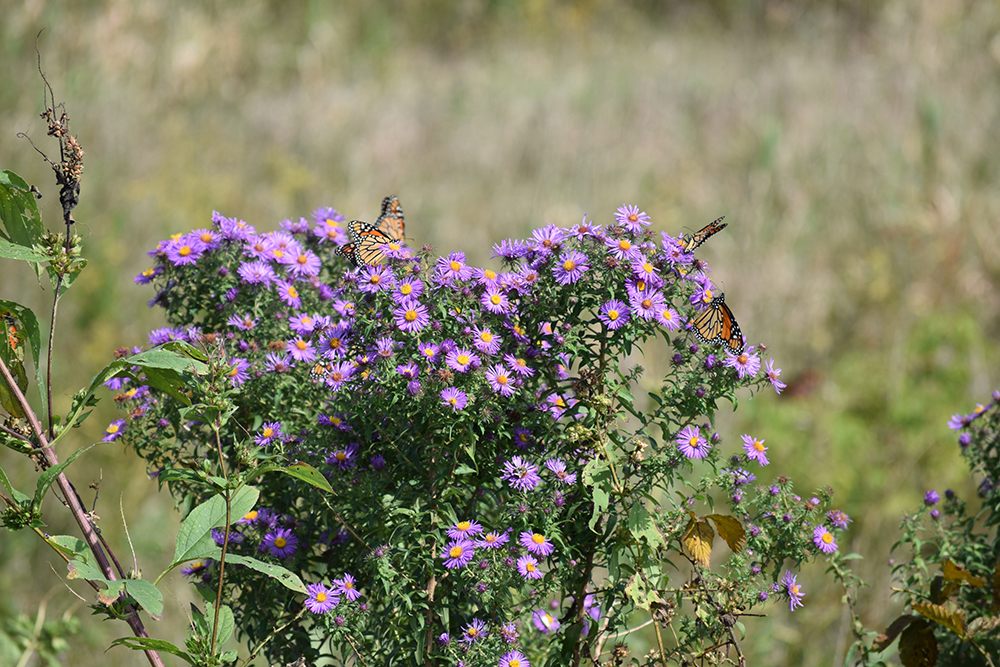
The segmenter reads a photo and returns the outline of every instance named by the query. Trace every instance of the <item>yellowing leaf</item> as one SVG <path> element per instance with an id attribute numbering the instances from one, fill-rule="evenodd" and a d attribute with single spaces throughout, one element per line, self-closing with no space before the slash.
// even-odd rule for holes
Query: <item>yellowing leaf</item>
<path id="1" fill-rule="evenodd" d="M 720 536 L 724 539 L 732 551 L 736 553 L 740 553 L 746 544 L 746 533 L 739 521 L 731 516 L 716 514 L 710 514 L 707 518 L 712 519 Z"/>
<path id="2" fill-rule="evenodd" d="M 710 524 L 704 519 L 698 520 L 692 519 L 686 528 L 682 541 L 690 554 L 695 561 L 705 567 L 709 567 L 714 536 L 714 532 Z"/>
<path id="3" fill-rule="evenodd" d="M 917 603 L 912 606 L 916 612 L 929 619 L 941 625 L 950 629 L 957 635 L 964 640 L 967 636 L 965 620 L 965 615 L 961 612 L 952 612 L 945 607 L 940 605 L 921 603 Z"/>
<path id="4" fill-rule="evenodd" d="M 946 560 L 943 566 L 943 574 L 946 581 L 965 581 L 975 587 L 981 587 L 985 586 L 985 580 L 980 577 L 972 575 L 967 571 L 961 568 L 950 560 Z"/>

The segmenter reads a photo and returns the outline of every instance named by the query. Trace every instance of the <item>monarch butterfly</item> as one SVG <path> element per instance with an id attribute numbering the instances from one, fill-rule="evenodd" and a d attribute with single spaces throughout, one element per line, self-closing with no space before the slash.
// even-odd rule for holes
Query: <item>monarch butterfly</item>
<path id="1" fill-rule="evenodd" d="M 725 216 L 722 216 L 703 228 L 697 232 L 689 239 L 684 247 L 685 252 L 692 252 L 715 234 L 721 231 L 728 226 L 728 223 L 720 224 Z"/>
<path id="2" fill-rule="evenodd" d="M 716 343 L 724 345 L 727 350 L 737 355 L 743 352 L 745 344 L 741 330 L 731 310 L 725 303 L 725 294 L 721 294 L 710 302 L 708 308 L 693 320 L 692 325 L 696 337 L 705 344 Z"/>
<path id="3" fill-rule="evenodd" d="M 348 259 L 356 266 L 380 264 L 384 257 L 383 245 L 389 243 L 401 243 L 404 239 L 405 222 L 403 212 L 398 199 L 394 196 L 387 196 L 382 203 L 382 212 L 374 225 L 358 220 L 350 221 L 348 229 L 352 242 L 338 248 L 338 253 Z"/>
<path id="4" fill-rule="evenodd" d="M 332 373 L 333 367 L 332 362 L 326 361 L 320 361 L 314 365 L 310 371 L 308 376 L 311 381 L 316 381 L 323 380 Z"/>

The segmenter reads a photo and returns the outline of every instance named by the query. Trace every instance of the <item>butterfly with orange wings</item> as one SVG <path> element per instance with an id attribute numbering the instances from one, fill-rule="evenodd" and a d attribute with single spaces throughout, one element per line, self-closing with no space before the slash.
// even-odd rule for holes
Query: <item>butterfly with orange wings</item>
<path id="1" fill-rule="evenodd" d="M 352 241 L 338 249 L 338 253 L 348 259 L 357 267 L 380 264 L 385 257 L 383 245 L 391 243 L 402 243 L 404 239 L 405 224 L 403 211 L 399 201 L 395 196 L 387 196 L 382 203 L 381 214 L 374 225 L 358 220 L 351 221 L 347 227 Z"/>
<path id="2" fill-rule="evenodd" d="M 721 294 L 712 299 L 707 309 L 698 315 L 692 322 L 692 327 L 696 336 L 704 344 L 721 344 L 731 353 L 738 355 L 743 352 L 745 345 L 744 338 L 739 326 L 731 310 L 725 303 L 725 295 Z"/>
<path id="3" fill-rule="evenodd" d="M 715 234 L 721 231 L 728 226 L 728 223 L 720 224 L 725 216 L 722 216 L 700 230 L 691 237 L 684 246 L 685 252 L 692 252 Z"/>

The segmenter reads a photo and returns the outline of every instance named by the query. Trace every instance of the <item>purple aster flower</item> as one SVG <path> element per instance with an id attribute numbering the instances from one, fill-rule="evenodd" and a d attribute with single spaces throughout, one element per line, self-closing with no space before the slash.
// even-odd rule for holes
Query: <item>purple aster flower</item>
<path id="1" fill-rule="evenodd" d="M 473 326 L 474 347 L 484 353 L 490 355 L 496 354 L 499 351 L 502 341 L 501 337 L 492 333 L 489 327 L 485 327 Z"/>
<path id="2" fill-rule="evenodd" d="M 298 309 L 302 307 L 302 302 L 301 297 L 297 289 L 292 283 L 277 279 L 276 284 L 279 297 L 283 303 L 294 309 Z"/>
<path id="3" fill-rule="evenodd" d="M 508 532 L 500 533 L 493 531 L 487 533 L 475 542 L 476 547 L 484 549 L 496 549 L 501 547 L 509 541 L 509 536 Z"/>
<path id="4" fill-rule="evenodd" d="M 530 491 L 535 488 L 541 483 L 541 479 L 538 473 L 538 467 L 519 456 L 515 456 L 509 461 L 504 463 L 505 474 L 503 475 L 503 479 L 507 480 L 510 486 L 522 492 Z"/>
<path id="5" fill-rule="evenodd" d="M 325 462 L 330 465 L 335 465 L 341 470 L 347 470 L 353 468 L 356 464 L 356 457 L 359 451 L 359 447 L 358 443 L 350 443 L 345 447 L 341 447 L 336 449 L 325 457 Z"/>
<path id="6" fill-rule="evenodd" d="M 601 306 L 598 315 L 599 319 L 611 330 L 617 330 L 626 324 L 630 317 L 628 307 L 621 301 L 616 299 L 612 299 Z"/>
<path id="7" fill-rule="evenodd" d="M 767 466 L 769 462 L 766 456 L 767 449 L 763 444 L 765 440 L 759 440 L 745 434 L 741 437 L 744 443 L 743 448 L 751 460 L 757 461 L 760 466 Z"/>
<path id="8" fill-rule="evenodd" d="M 824 553 L 831 553 L 837 551 L 838 547 L 832 534 L 822 525 L 818 525 L 814 530 L 813 535 L 813 541 L 817 548 Z"/>
<path id="9" fill-rule="evenodd" d="M 668 305 L 657 310 L 655 317 L 657 321 L 665 326 L 672 331 L 676 331 L 680 326 L 680 319 L 676 311 Z"/>
<path id="10" fill-rule="evenodd" d="M 548 612 L 540 608 L 533 613 L 533 623 L 538 630 L 544 634 L 547 635 L 558 630 L 561 626 L 557 618 L 553 616 Z"/>
<path id="11" fill-rule="evenodd" d="M 449 254 L 447 258 L 443 257 L 439 257 L 435 266 L 435 275 L 444 282 L 442 284 L 447 284 L 453 281 L 464 281 L 470 279 L 474 274 L 473 269 L 466 265 L 466 261 L 465 254 L 460 252 L 454 252 Z"/>
<path id="12" fill-rule="evenodd" d="M 781 373 L 782 369 L 774 369 L 773 367 L 774 359 L 769 359 L 766 363 L 766 369 L 765 374 L 779 396 L 781 392 L 787 385 L 778 379 Z"/>
<path id="13" fill-rule="evenodd" d="M 317 353 L 311 341 L 306 340 L 299 336 L 292 340 L 286 342 L 286 352 L 290 354 L 295 361 L 304 362 L 308 363 L 314 361 L 317 357 Z"/>
<path id="14" fill-rule="evenodd" d="M 369 293 L 373 293 L 391 290 L 394 286 L 395 279 L 391 268 L 387 265 L 378 265 L 374 266 L 365 266 L 361 272 L 359 288 L 362 292 Z"/>
<path id="15" fill-rule="evenodd" d="M 401 331 L 408 332 L 416 332 L 421 330 L 426 327 L 429 322 L 428 310 L 424 305 L 413 299 L 403 301 L 394 311 L 395 324 Z"/>
<path id="16" fill-rule="evenodd" d="M 194 264 L 204 252 L 206 247 L 202 242 L 195 237 L 189 235 L 185 235 L 168 241 L 165 248 L 166 255 L 169 261 L 175 266 L 181 266 Z"/>
<path id="17" fill-rule="evenodd" d="M 333 590 L 328 588 L 321 583 L 307 585 L 307 598 L 305 602 L 305 606 L 311 613 L 318 614 L 325 614 L 332 610 L 339 602 L 339 595 Z"/>
<path id="18" fill-rule="evenodd" d="M 243 331 L 251 330 L 258 324 L 259 320 L 253 317 L 248 313 L 242 316 L 234 315 L 229 317 L 227 321 L 227 325 L 235 327 Z"/>
<path id="19" fill-rule="evenodd" d="M 420 279 L 413 276 L 410 276 L 397 283 L 394 294 L 397 300 L 401 300 L 409 298 L 416 299 L 420 297 L 424 290 L 424 284 Z"/>
<path id="20" fill-rule="evenodd" d="M 582 240 L 588 237 L 600 236 L 602 230 L 600 226 L 595 224 L 591 221 L 587 221 L 587 216 L 584 215 L 581 223 L 578 224 L 571 228 L 571 232 L 578 240 Z"/>
<path id="21" fill-rule="evenodd" d="M 287 372 L 291 369 L 291 360 L 290 355 L 274 352 L 268 352 L 265 357 L 264 370 L 266 372 L 282 373 Z"/>
<path id="22" fill-rule="evenodd" d="M 356 580 L 351 574 L 345 573 L 343 578 L 331 581 L 338 587 L 338 592 L 350 601 L 354 601 L 361 597 L 361 593 L 356 586 Z"/>
<path id="23" fill-rule="evenodd" d="M 248 237 L 244 246 L 244 254 L 252 259 L 265 260 L 269 260 L 268 239 L 267 235 L 254 235 Z"/>
<path id="24" fill-rule="evenodd" d="M 467 397 L 466 393 L 453 387 L 448 387 L 441 391 L 441 403 L 449 407 L 454 411 L 461 411 L 467 404 Z"/>
<path id="25" fill-rule="evenodd" d="M 263 424 L 260 430 L 255 436 L 255 443 L 259 446 L 266 446 L 271 444 L 276 440 L 280 441 L 284 439 L 284 435 L 282 432 L 282 426 L 281 422 L 268 422 Z"/>
<path id="26" fill-rule="evenodd" d="M 615 238 L 609 237 L 605 239 L 604 243 L 608 250 L 608 254 L 621 262 L 630 262 L 641 255 L 641 251 L 626 238 Z"/>
<path id="27" fill-rule="evenodd" d="M 226 218 L 217 212 L 213 211 L 212 220 L 219 228 L 221 233 L 225 239 L 232 241 L 241 241 L 256 233 L 255 228 L 244 221 L 234 218 Z"/>
<path id="28" fill-rule="evenodd" d="M 212 565 L 214 561 L 211 559 L 199 559 L 188 562 L 188 564 L 181 568 L 181 573 L 185 576 L 194 576 L 199 575 Z"/>
<path id="29" fill-rule="evenodd" d="M 150 346 L 156 346 L 168 342 L 185 339 L 183 331 L 178 328 L 165 327 L 151 331 L 148 336 L 148 342 Z"/>
<path id="30" fill-rule="evenodd" d="M 566 465 L 561 459 L 555 458 L 550 458 L 545 462 L 545 466 L 562 482 L 566 484 L 574 484 L 576 480 L 576 474 L 566 472 Z"/>
<path id="31" fill-rule="evenodd" d="M 527 242 L 530 249 L 542 256 L 547 256 L 557 250 L 565 237 L 564 231 L 555 225 L 549 224 L 542 228 L 533 231 L 531 239 Z"/>
<path id="32" fill-rule="evenodd" d="M 500 631 L 504 639 L 508 644 L 516 642 L 519 637 L 517 627 L 514 622 L 509 622 L 502 625 Z M 518 667 L 516 664 L 510 667 Z M 526 661 L 522 664 L 527 665 Z M 503 667 L 502 662 L 501 665 Z"/>
<path id="33" fill-rule="evenodd" d="M 848 515 L 842 511 L 838 510 L 829 510 L 826 515 L 831 524 L 839 529 L 846 530 L 848 527 L 848 523 L 852 522 Z"/>
<path id="34" fill-rule="evenodd" d="M 287 265 L 289 273 L 294 276 L 302 278 L 319 275 L 322 264 L 320 258 L 314 253 L 308 250 L 301 250 L 296 254 L 287 254 L 287 261 L 282 262 Z"/>
<path id="35" fill-rule="evenodd" d="M 498 287 L 489 287 L 485 292 L 480 299 L 481 305 L 489 312 L 495 314 L 506 314 L 512 310 L 512 305 L 509 300 L 507 294 Z"/>
<path id="36" fill-rule="evenodd" d="M 558 283 L 563 284 L 572 284 L 578 281 L 589 268 L 587 261 L 587 256 L 578 251 L 574 250 L 560 256 L 559 261 L 553 269 L 553 275 Z"/>
<path id="37" fill-rule="evenodd" d="M 267 533 L 264 537 L 261 545 L 263 550 L 270 552 L 274 556 L 280 558 L 286 558 L 294 553 L 298 547 L 298 538 L 293 534 L 291 530 L 283 528 L 275 528 Z"/>
<path id="38" fill-rule="evenodd" d="M 308 234 L 310 230 L 308 220 L 300 216 L 298 220 L 287 219 L 283 220 L 279 223 L 279 227 L 291 234 L 296 235 L 303 235 Z"/>
<path id="39" fill-rule="evenodd" d="M 477 368 L 480 364 L 480 359 L 474 352 L 464 349 L 454 349 L 448 353 L 445 360 L 448 367 L 458 372 L 465 373 L 473 368 Z"/>
<path id="40" fill-rule="evenodd" d="M 538 562 L 532 555 L 525 555 L 517 559 L 517 570 L 526 580 L 535 579 L 539 579 L 543 577 L 543 573 L 538 568 Z"/>
<path id="41" fill-rule="evenodd" d="M 805 596 L 801 591 L 801 587 L 796 582 L 796 577 L 787 569 L 782 581 L 784 585 L 790 602 L 790 610 L 793 611 L 798 607 L 803 606 L 802 598 Z"/>
<path id="42" fill-rule="evenodd" d="M 242 386 L 249 378 L 249 364 L 246 359 L 240 358 L 232 358 L 230 368 L 225 374 L 233 387 Z"/>
<path id="43" fill-rule="evenodd" d="M 331 331 L 320 338 L 318 342 L 318 349 L 325 358 L 332 359 L 343 358 L 348 355 L 350 339 L 349 328 L 343 325 L 339 325 Z"/>
<path id="44" fill-rule="evenodd" d="M 486 371 L 486 378 L 494 392 L 498 393 L 504 397 L 511 397 L 515 392 L 515 388 L 512 382 L 511 371 L 506 368 L 501 364 L 495 364 Z"/>
<path id="45" fill-rule="evenodd" d="M 266 286 L 270 285 L 276 279 L 276 275 L 272 267 L 266 262 L 259 260 L 255 260 L 241 265 L 237 271 L 238 275 L 246 282 L 250 284 L 258 284 Z"/>
<path id="46" fill-rule="evenodd" d="M 406 364 L 397 366 L 396 371 L 402 375 L 405 379 L 411 380 L 415 379 L 419 374 L 419 369 L 415 363 L 411 362 Z"/>
<path id="47" fill-rule="evenodd" d="M 326 386 L 335 391 L 340 389 L 342 385 L 346 382 L 355 374 L 357 368 L 352 362 L 340 362 L 342 363 L 332 365 L 330 371 L 326 377 L 325 382 Z"/>
<path id="48" fill-rule="evenodd" d="M 924 500 L 925 505 L 931 506 L 937 503 L 940 499 L 940 495 L 936 491 L 932 490 L 928 490 L 925 495 Z"/>
<path id="49" fill-rule="evenodd" d="M 117 419 L 110 423 L 103 433 L 104 435 L 101 442 L 110 442 L 115 440 L 122 435 L 125 430 L 126 423 L 124 419 Z"/>
<path id="50" fill-rule="evenodd" d="M 470 563 L 474 555 L 474 549 L 475 545 L 473 541 L 466 539 L 458 539 L 451 542 L 441 556 L 445 561 L 445 567 L 449 569 L 462 568 Z"/>
<path id="51" fill-rule="evenodd" d="M 520 534 L 520 544 L 526 548 L 531 553 L 543 557 L 547 556 L 554 552 L 555 548 L 551 541 L 541 534 L 536 532 L 525 531 Z"/>
<path id="52" fill-rule="evenodd" d="M 529 366 L 527 360 L 523 358 L 517 357 L 513 354 L 505 354 L 503 359 L 507 366 L 517 375 L 523 377 L 530 377 L 535 374 L 535 370 Z"/>
<path id="53" fill-rule="evenodd" d="M 493 244 L 491 258 L 501 258 L 510 263 L 523 256 L 530 250 L 529 246 L 521 240 L 506 239 L 497 244 Z"/>
<path id="54" fill-rule="evenodd" d="M 700 434 L 700 430 L 696 427 L 692 426 L 688 426 L 677 435 L 676 441 L 681 452 L 689 458 L 698 459 L 704 458 L 708 453 L 711 447 L 708 443 Z"/>
<path id="55" fill-rule="evenodd" d="M 483 528 L 478 522 L 465 520 L 457 523 L 448 529 L 447 534 L 451 539 L 456 540 L 468 539 L 482 532 Z"/>
<path id="56" fill-rule="evenodd" d="M 754 352 L 755 346 L 748 346 L 744 352 L 738 355 L 728 355 L 723 364 L 728 367 L 736 369 L 739 377 L 742 378 L 755 376 L 760 369 L 760 356 Z"/>
<path id="57" fill-rule="evenodd" d="M 649 216 L 644 212 L 640 212 L 637 206 L 624 204 L 617 209 L 615 216 L 616 222 L 621 226 L 636 234 L 640 233 L 643 227 L 652 224 Z"/>
<path id="58" fill-rule="evenodd" d="M 630 296 L 630 306 L 633 313 L 645 320 L 650 320 L 655 318 L 667 307 L 663 295 L 658 291 L 650 292 L 633 292 Z"/>
<path id="59" fill-rule="evenodd" d="M 474 617 L 471 622 L 463 629 L 462 638 L 458 641 L 461 643 L 471 644 L 484 639 L 488 634 L 487 626 L 484 622 Z"/>
<path id="60" fill-rule="evenodd" d="M 550 404 L 549 410 L 555 420 L 559 420 L 568 410 L 576 404 L 576 399 L 567 397 L 559 394 L 551 394 L 546 398 L 546 402 Z"/>
<path id="61" fill-rule="evenodd" d="M 148 268 L 139 274 L 134 278 L 134 282 L 138 284 L 148 284 L 156 277 L 161 274 L 165 269 L 161 266 L 155 266 L 157 267 Z"/>

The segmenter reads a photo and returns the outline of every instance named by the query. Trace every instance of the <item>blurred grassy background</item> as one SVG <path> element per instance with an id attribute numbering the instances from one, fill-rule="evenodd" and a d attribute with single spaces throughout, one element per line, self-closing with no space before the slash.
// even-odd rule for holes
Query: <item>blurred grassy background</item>
<path id="1" fill-rule="evenodd" d="M 866 555 L 859 569 L 875 586 L 865 599 L 866 622 L 884 627 L 898 606 L 889 599 L 886 560 L 902 513 L 916 508 L 926 488 L 954 488 L 968 500 L 976 496 L 945 421 L 953 412 L 967 412 L 997 386 L 1000 263 L 1000 3 L 953 0 L 715 0 L 708 2 L 505 0 L 378 0 L 364 3 L 0 1 L 0 167 L 14 170 L 43 189 L 43 215 L 52 227 L 60 216 L 49 170 L 17 132 L 25 132 L 47 151 L 35 57 L 36 33 L 45 70 L 87 154 L 81 203 L 75 213 L 91 264 L 62 306 L 55 371 L 59 412 L 119 346 L 138 344 L 162 321 L 130 279 L 148 265 L 145 252 L 168 234 L 208 225 L 213 208 L 269 231 L 282 219 L 331 204 L 352 218 L 372 219 L 383 196 L 395 192 L 404 204 L 413 243 L 466 252 L 473 263 L 487 263 L 491 244 L 547 222 L 570 226 L 586 214 L 605 224 L 621 202 L 637 203 L 660 231 L 692 231 L 724 213 L 731 226 L 703 249 L 752 343 L 764 342 L 793 386 L 785 397 L 761 394 L 719 423 L 732 448 L 744 431 L 767 439 L 772 472 L 795 478 L 803 495 L 828 484 L 855 522 L 841 549 Z M 105 535 L 126 555 L 120 503 L 144 572 L 157 573 L 167 561 L 177 516 L 135 460 L 114 444 L 102 446 L 72 470 L 79 489 L 104 477 L 97 509 Z M 850 638 L 837 591 L 821 586 L 822 565 L 805 571 L 806 609 L 749 622 L 745 648 L 752 664 L 832 665 Z M 27 534 L 0 539 L 0 614 L 34 613 L 47 591 L 49 618 L 78 603 L 60 583 L 61 563 Z M 94 622 L 82 608 L 84 635 L 66 664 L 145 664 L 122 649 L 101 653 L 125 627 Z M 20 266 L 0 263 L 0 295 L 48 313 L 48 296 Z M 167 581 L 167 623 L 150 625 L 150 633 L 180 642 L 188 592 L 179 575 Z M 94 441 L 115 413 L 107 399 L 71 447 Z M 17 458 L 0 451 L 0 463 L 12 478 L 32 472 Z M 52 502 L 50 533 L 73 531 Z M 654 351 L 644 362 L 653 371 L 663 364 Z"/>

